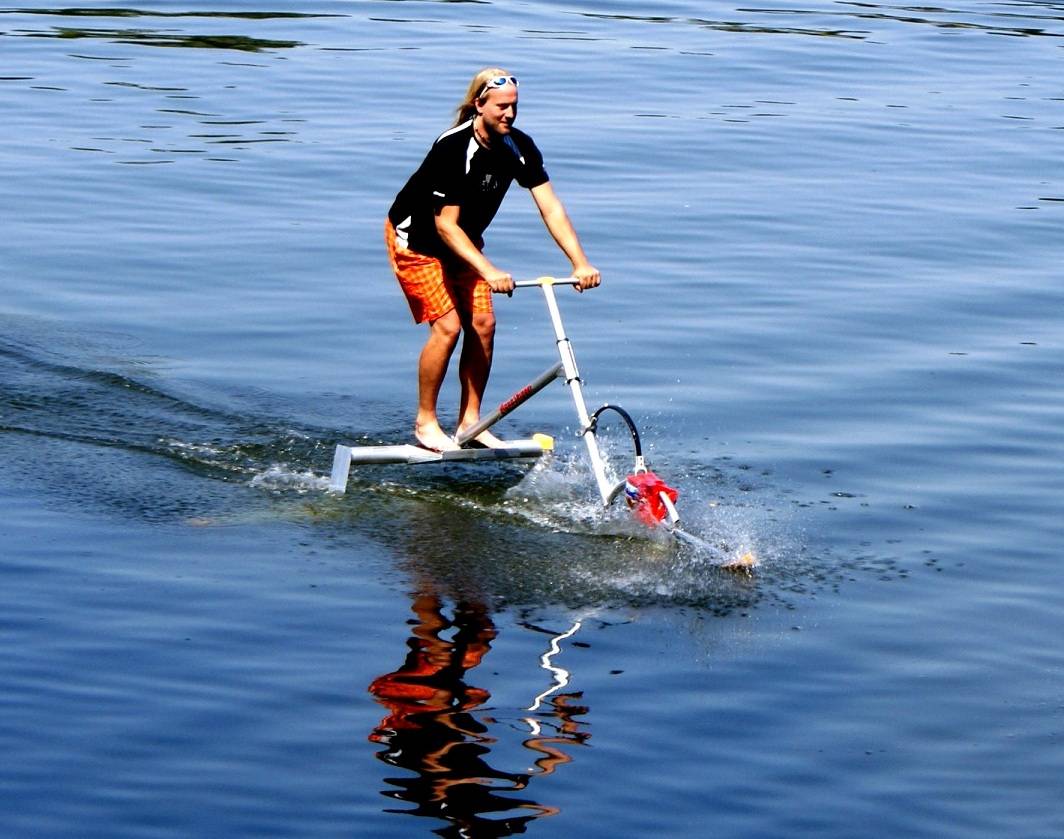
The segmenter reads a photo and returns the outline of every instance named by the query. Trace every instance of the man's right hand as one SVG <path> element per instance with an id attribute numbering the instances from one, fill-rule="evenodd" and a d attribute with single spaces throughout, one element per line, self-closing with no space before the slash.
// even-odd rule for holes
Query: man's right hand
<path id="1" fill-rule="evenodd" d="M 515 286 L 513 278 L 509 273 L 498 271 L 486 273 L 483 277 L 488 283 L 493 293 L 504 293 L 511 296 Z"/>

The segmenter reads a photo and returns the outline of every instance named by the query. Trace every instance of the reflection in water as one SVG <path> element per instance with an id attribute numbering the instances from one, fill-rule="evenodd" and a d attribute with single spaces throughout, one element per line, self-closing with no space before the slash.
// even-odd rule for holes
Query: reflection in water
<path id="1" fill-rule="evenodd" d="M 524 832 L 527 822 L 557 813 L 557 809 L 516 793 L 526 789 L 534 776 L 554 773 L 555 767 L 572 761 L 562 746 L 582 744 L 588 737 L 585 724 L 575 719 L 588 709 L 568 703 L 579 694 L 556 694 L 557 686 L 537 699 L 535 708 L 552 693 L 547 709 L 524 721 L 531 731 L 522 745 L 538 754 L 534 770 L 511 772 L 495 768 L 487 761 L 495 738 L 473 712 L 489 700 L 489 691 L 466 683 L 465 674 L 481 663 L 497 633 L 486 607 L 477 602 L 457 602 L 450 620 L 444 614 L 444 604 L 436 594 L 423 591 L 415 595 L 412 606 L 416 620 L 406 659 L 399 669 L 375 679 L 368 689 L 388 713 L 369 738 L 387 747 L 376 755 L 387 764 L 411 771 L 414 777 L 386 779 L 395 788 L 384 791 L 385 796 L 414 805 L 411 809 L 395 809 L 391 812 L 442 819 L 450 825 L 435 832 L 443 836 L 504 837 Z"/>
<path id="2" fill-rule="evenodd" d="M 294 40 L 261 39 L 242 35 L 220 35 L 184 33 L 173 30 L 99 28 L 59 26 L 47 31 L 18 30 L 16 34 L 28 37 L 71 39 L 98 39 L 121 43 L 163 47 L 175 47 L 236 50 L 250 52 L 273 49 L 284 49 L 302 46 L 301 42 Z M 0 10 L 0 14 L 33 15 L 68 18 L 197 18 L 238 19 L 248 21 L 268 21 L 276 19 L 296 19 L 335 16 L 331 15 L 288 12 L 217 12 L 203 11 L 173 12 L 112 8 L 44 8 L 36 9 Z"/>
<path id="3" fill-rule="evenodd" d="M 299 41 L 271 40 L 234 35 L 183 34 L 140 29 L 98 29 L 58 27 L 48 33 L 33 33 L 31 37 L 70 39 L 100 39 L 118 43 L 165 47 L 238 50 L 248 52 L 257 52 L 262 50 L 294 48 L 301 45 Z"/>
<path id="4" fill-rule="evenodd" d="M 340 15 L 315 14 L 292 12 L 192 11 L 169 12 L 161 10 L 142 10 L 126 8 L 72 8 L 63 8 L 13 9 L 0 11 L 0 14 L 38 15 L 68 17 L 94 17 L 117 18 L 152 17 L 175 18 L 226 18 L 256 20 L 327 17 L 340 17 Z"/>
<path id="5" fill-rule="evenodd" d="M 65 58 L 104 66 L 78 74 L 91 98 L 80 107 L 89 107 L 98 120 L 71 123 L 80 126 L 68 148 L 76 152 L 115 156 L 113 162 L 124 165 L 173 164 L 180 160 L 205 160 L 217 163 L 234 163 L 244 158 L 238 153 L 267 144 L 288 145 L 298 136 L 291 128 L 304 119 L 286 110 L 278 116 L 276 102 L 260 91 L 270 85 L 260 82 L 254 90 L 241 83 L 241 71 L 224 71 L 228 83 L 205 90 L 190 82 L 205 64 L 215 60 L 220 66 L 264 68 L 265 60 L 247 58 L 236 60 L 233 55 L 272 57 L 280 62 L 280 53 L 307 46 L 295 30 L 304 19 L 341 16 L 290 12 L 195 12 L 100 8 L 60 9 L 0 9 L 0 21 L 12 21 L 10 28 L 0 30 L 0 43 L 7 37 L 30 39 L 59 50 L 70 50 L 62 45 L 77 42 L 77 52 L 66 52 Z M 161 69 L 157 63 L 133 61 L 143 52 L 135 47 L 173 48 L 188 54 Z M 65 84 L 40 84 L 48 80 L 27 75 L 21 79 L 37 82 L 27 89 L 77 92 Z M 213 125 L 263 126 L 262 130 L 244 130 L 218 134 L 201 127 Z M 197 108 L 171 107 L 177 100 L 195 100 Z M 142 92 L 156 95 L 153 114 L 145 114 L 153 99 L 133 95 Z M 134 45 L 129 49 L 97 49 L 97 44 Z M 179 121 L 159 120 L 158 114 L 188 118 Z M 109 88 L 105 96 L 93 87 L 97 82 Z M 104 72 L 121 74 L 119 78 L 100 76 Z M 57 112 L 51 120 L 67 123 Z M 215 31 L 223 25 L 237 31 Z M 281 37 L 258 37 L 280 33 Z"/>
<path id="6" fill-rule="evenodd" d="M 739 33 L 766 34 L 807 35 L 856 39 L 861 39 L 867 36 L 867 32 L 824 27 L 820 28 L 772 26 L 732 21 L 719 21 L 697 18 L 679 18 L 660 16 L 590 12 L 580 12 L 586 18 L 606 20 L 616 20 L 662 24 L 680 23 L 710 30 Z M 808 14 L 804 12 L 793 12 L 797 14 Z M 742 11 L 748 12 L 755 11 L 747 9 Z M 755 10 L 760 13 L 766 10 Z"/>
<path id="7" fill-rule="evenodd" d="M 554 680 L 552 686 L 537 696 L 528 710 L 537 712 L 545 699 L 568 685 L 570 676 L 569 672 L 553 663 L 553 657 L 560 653 L 560 642 L 574 635 L 581 628 L 581 621 L 576 621 L 570 629 L 563 633 L 552 638 L 550 648 L 541 658 L 541 666 L 552 674 Z"/>
<path id="8" fill-rule="evenodd" d="M 583 17 L 595 20 L 624 21 L 653 24 L 681 24 L 708 30 L 735 33 L 799 35 L 863 40 L 882 33 L 881 23 L 929 26 L 942 29 L 975 31 L 993 35 L 1061 37 L 1059 30 L 1025 24 L 1029 21 L 1060 23 L 1059 3 L 1017 0 L 1002 4 L 1002 9 L 994 9 L 991 3 L 975 9 L 965 7 L 954 9 L 938 6 L 899 6 L 861 2 L 836 3 L 824 8 L 814 4 L 811 8 L 740 8 L 733 11 L 753 17 L 744 21 L 656 15 L 609 13 L 590 11 L 577 12 Z M 809 22 L 814 25 L 798 26 L 767 23 L 768 18 Z M 857 20 L 864 28 L 856 29 L 835 24 L 836 19 L 845 25 Z M 763 15 L 766 22 L 757 21 Z M 865 28 L 866 22 L 875 28 Z"/>

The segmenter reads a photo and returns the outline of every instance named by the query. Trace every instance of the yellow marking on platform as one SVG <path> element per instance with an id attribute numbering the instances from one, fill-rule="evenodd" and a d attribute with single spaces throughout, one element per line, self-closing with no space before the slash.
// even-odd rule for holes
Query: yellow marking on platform
<path id="1" fill-rule="evenodd" d="M 554 447 L 554 438 L 549 435 L 541 433 L 534 433 L 531 439 L 540 446 L 543 451 L 553 451 Z"/>

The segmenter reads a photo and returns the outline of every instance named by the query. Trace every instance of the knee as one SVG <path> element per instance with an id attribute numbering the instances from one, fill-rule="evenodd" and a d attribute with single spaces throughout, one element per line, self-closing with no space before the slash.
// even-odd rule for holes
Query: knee
<path id="1" fill-rule="evenodd" d="M 493 313 L 479 313 L 472 316 L 472 326 L 474 330 L 479 336 L 487 338 L 493 338 L 496 326 L 496 321 Z"/>
<path id="2" fill-rule="evenodd" d="M 458 338 L 461 332 L 461 323 L 453 309 L 452 311 L 432 322 L 431 327 L 431 333 L 434 339 L 441 342 L 452 346 L 457 343 Z"/>

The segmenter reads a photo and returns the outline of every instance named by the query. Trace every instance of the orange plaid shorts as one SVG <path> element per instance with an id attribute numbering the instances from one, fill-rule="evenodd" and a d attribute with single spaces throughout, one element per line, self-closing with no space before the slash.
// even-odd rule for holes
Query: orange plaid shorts
<path id="1" fill-rule="evenodd" d="M 443 263 L 438 259 L 406 249 L 397 243 L 396 231 L 389 219 L 385 221 L 385 240 L 391 265 L 407 300 L 416 323 L 432 322 L 455 308 L 467 314 L 489 314 L 493 312 L 490 285 L 471 268 L 461 268 Z"/>

